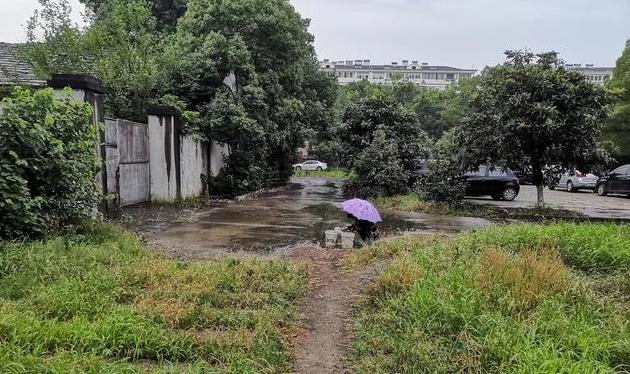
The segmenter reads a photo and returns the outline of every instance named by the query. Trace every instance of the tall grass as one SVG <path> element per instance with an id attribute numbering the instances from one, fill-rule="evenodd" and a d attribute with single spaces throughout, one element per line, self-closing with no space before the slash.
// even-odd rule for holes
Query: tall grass
<path id="1" fill-rule="evenodd" d="M 134 236 L 106 224 L 98 227 L 84 235 L 62 238 L 43 243 L 25 244 L 4 244 L 0 249 L 0 372 L 284 372 L 290 368 L 289 344 L 285 337 L 296 321 L 295 300 L 305 292 L 306 270 L 283 262 L 267 262 L 228 260 L 196 264 L 182 263 L 162 258 L 147 251 Z"/>
<path id="2" fill-rule="evenodd" d="M 413 239 L 405 238 L 384 243 L 388 250 L 368 248 L 373 254 L 394 257 L 394 263 L 380 275 L 358 307 L 352 323 L 355 339 L 356 362 L 359 372 L 440 373 L 467 372 L 516 373 L 560 372 L 571 373 L 610 373 L 630 370 L 630 234 L 628 226 L 558 224 L 549 226 L 519 225 L 489 229 L 452 238 Z"/>

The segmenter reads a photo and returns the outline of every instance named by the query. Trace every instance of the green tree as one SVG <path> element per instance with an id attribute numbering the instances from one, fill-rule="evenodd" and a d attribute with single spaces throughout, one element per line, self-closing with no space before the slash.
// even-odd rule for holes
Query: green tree
<path id="1" fill-rule="evenodd" d="M 611 141 L 615 145 L 614 156 L 622 162 L 630 163 L 630 48 L 626 48 L 622 56 L 618 59 L 616 67 L 612 78 L 609 82 L 608 86 L 612 93 L 618 97 L 619 101 L 614 107 L 610 120 L 604 130 L 605 135 L 607 140 Z"/>
<path id="2" fill-rule="evenodd" d="M 59 229 L 93 213 L 97 200 L 95 188 L 96 155 L 94 147 L 97 137 L 96 127 L 91 124 L 91 106 L 73 101 L 69 91 L 59 98 L 51 89 L 32 91 L 17 87 L 13 94 L 2 101 L 0 113 L 0 239 L 40 238 L 50 229 Z"/>
<path id="3" fill-rule="evenodd" d="M 357 177 L 356 190 L 360 196 L 367 197 L 380 197 L 396 195 L 404 193 L 408 190 L 407 182 L 408 182 L 410 175 L 409 171 L 404 169 L 401 163 L 401 158 L 397 148 L 397 143 L 388 137 L 386 129 L 381 126 L 375 132 L 372 142 L 364 149 L 359 153 L 354 164 L 354 171 Z"/>
<path id="4" fill-rule="evenodd" d="M 40 0 L 40 7 L 28 24 L 30 47 L 25 55 L 39 77 L 48 78 L 53 74 L 64 73 L 75 73 L 92 75 L 100 79 L 109 92 L 106 101 L 106 112 L 108 116 L 146 122 L 146 108 L 166 87 L 160 86 L 163 62 L 162 44 L 156 30 L 156 22 L 145 0 L 109 0 L 106 7 L 91 19 L 91 23 L 84 30 L 70 21 L 71 8 L 66 0 Z"/>
<path id="5" fill-rule="evenodd" d="M 312 43 L 314 38 L 307 31 L 308 21 L 301 18 L 287 0 L 189 0 L 187 12 L 180 20 L 174 42 L 168 53 L 171 64 L 167 67 L 173 92 L 186 104 L 186 109 L 199 114 L 201 127 L 191 129 L 206 138 L 229 144 L 232 150 L 217 183 L 232 194 L 285 182 L 291 174 L 297 147 L 303 144 L 305 134 L 315 128 L 321 128 L 330 120 L 334 101 L 334 81 L 327 75 L 319 71 Z M 233 92 L 222 83 L 225 77 L 232 74 L 235 78 L 237 91 Z"/>
<path id="6" fill-rule="evenodd" d="M 579 169 L 583 171 L 591 170 L 605 155 L 598 147 L 603 123 L 607 117 L 606 106 L 610 103 L 609 96 L 603 89 L 588 82 L 581 74 L 565 70 L 554 51 L 537 55 L 528 52 L 508 51 L 506 64 L 485 70 L 478 82 L 478 92 L 472 102 L 475 113 L 457 130 L 457 144 L 460 149 L 465 168 L 473 168 L 482 164 L 521 169 L 525 166 L 532 171 L 534 183 L 538 191 L 538 207 L 544 207 L 543 185 L 545 184 L 544 171 L 549 166 L 562 169 Z"/>

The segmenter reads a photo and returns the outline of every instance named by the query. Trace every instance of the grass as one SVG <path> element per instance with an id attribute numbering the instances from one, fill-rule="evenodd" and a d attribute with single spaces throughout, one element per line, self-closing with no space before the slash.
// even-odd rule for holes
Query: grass
<path id="1" fill-rule="evenodd" d="M 328 170 L 322 171 L 310 171 L 294 170 L 294 177 L 317 177 L 322 178 L 344 180 L 349 178 L 350 172 L 348 169 L 342 168 L 329 168 Z"/>
<path id="2" fill-rule="evenodd" d="M 110 225 L 98 225 L 87 234 L 30 244 L 2 244 L 0 250 L 0 372 L 104 372 L 127 373 L 161 372 L 286 372 L 292 366 L 287 337 L 295 327 L 296 319 L 295 301 L 304 294 L 306 285 L 306 269 L 283 262 L 268 262 L 229 260 L 200 263 L 176 262 L 151 253 L 132 235 Z"/>
<path id="3" fill-rule="evenodd" d="M 381 273 L 358 306 L 352 322 L 356 364 L 359 372 L 440 373 L 463 372 L 511 373 L 548 372 L 579 373 L 603 373 L 626 372 L 630 370 L 630 226 L 557 224 L 547 226 L 523 224 L 484 230 L 453 237 L 399 238 L 369 247 L 350 258 L 354 267 L 381 259 L 393 258 L 392 264 Z"/>
<path id="4" fill-rule="evenodd" d="M 578 212 L 566 210 L 547 208 L 543 209 L 533 208 L 507 208 L 475 204 L 465 201 L 455 203 L 435 202 L 424 201 L 421 196 L 415 193 L 409 193 L 409 194 L 391 197 L 377 198 L 372 201 L 378 208 L 384 209 L 446 215 L 483 217 L 484 218 L 500 220 L 511 219 L 534 220 L 542 220 L 559 218 L 564 219 L 574 219 L 583 218 L 584 216 Z"/>

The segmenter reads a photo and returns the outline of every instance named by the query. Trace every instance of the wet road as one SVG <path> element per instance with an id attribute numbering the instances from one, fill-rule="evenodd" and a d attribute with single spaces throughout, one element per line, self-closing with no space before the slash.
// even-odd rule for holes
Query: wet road
<path id="1" fill-rule="evenodd" d="M 265 194 L 257 198 L 234 203 L 223 207 L 209 209 L 198 214 L 196 222 L 174 225 L 158 233 L 156 238 L 160 246 L 174 249 L 177 252 L 186 251 L 185 255 L 196 257 L 213 257 L 230 253 L 246 251 L 258 253 L 273 253 L 280 254 L 284 249 L 299 243 L 321 244 L 325 231 L 337 227 L 345 227 L 349 222 L 340 208 L 342 198 L 340 182 L 309 178 L 307 179 L 294 179 L 288 188 L 281 191 Z M 381 211 L 384 221 L 379 227 L 384 234 L 409 232 L 424 234 L 441 232 L 452 233 L 483 227 L 489 225 L 488 221 L 482 219 L 421 214 L 402 214 Z"/>
<path id="2" fill-rule="evenodd" d="M 575 211 L 590 217 L 601 218 L 626 219 L 630 220 L 630 198 L 623 196 L 614 196 L 601 197 L 591 191 L 583 190 L 574 193 L 570 193 L 565 190 L 558 189 L 552 191 L 545 187 L 544 194 L 545 202 L 548 207 Z M 509 208 L 528 208 L 536 206 L 537 196 L 536 186 L 523 185 L 519 195 L 514 202 L 499 201 L 495 201 L 489 198 L 471 198 L 469 201 L 480 204 L 492 205 Z"/>

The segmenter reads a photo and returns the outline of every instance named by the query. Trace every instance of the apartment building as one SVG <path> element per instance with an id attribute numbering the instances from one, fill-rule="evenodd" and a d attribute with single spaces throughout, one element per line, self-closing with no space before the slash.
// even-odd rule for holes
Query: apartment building
<path id="1" fill-rule="evenodd" d="M 446 66 L 436 66 L 414 61 L 403 60 L 401 63 L 397 62 L 393 62 L 388 65 L 373 65 L 370 60 L 356 60 L 338 61 L 324 60 L 320 62 L 320 68 L 324 71 L 328 72 L 336 77 L 339 84 L 344 85 L 354 82 L 362 81 L 366 81 L 377 84 L 389 84 L 399 81 L 408 81 L 430 89 L 443 90 L 451 84 L 458 81 L 469 79 L 478 72 L 473 69 L 462 69 Z"/>

